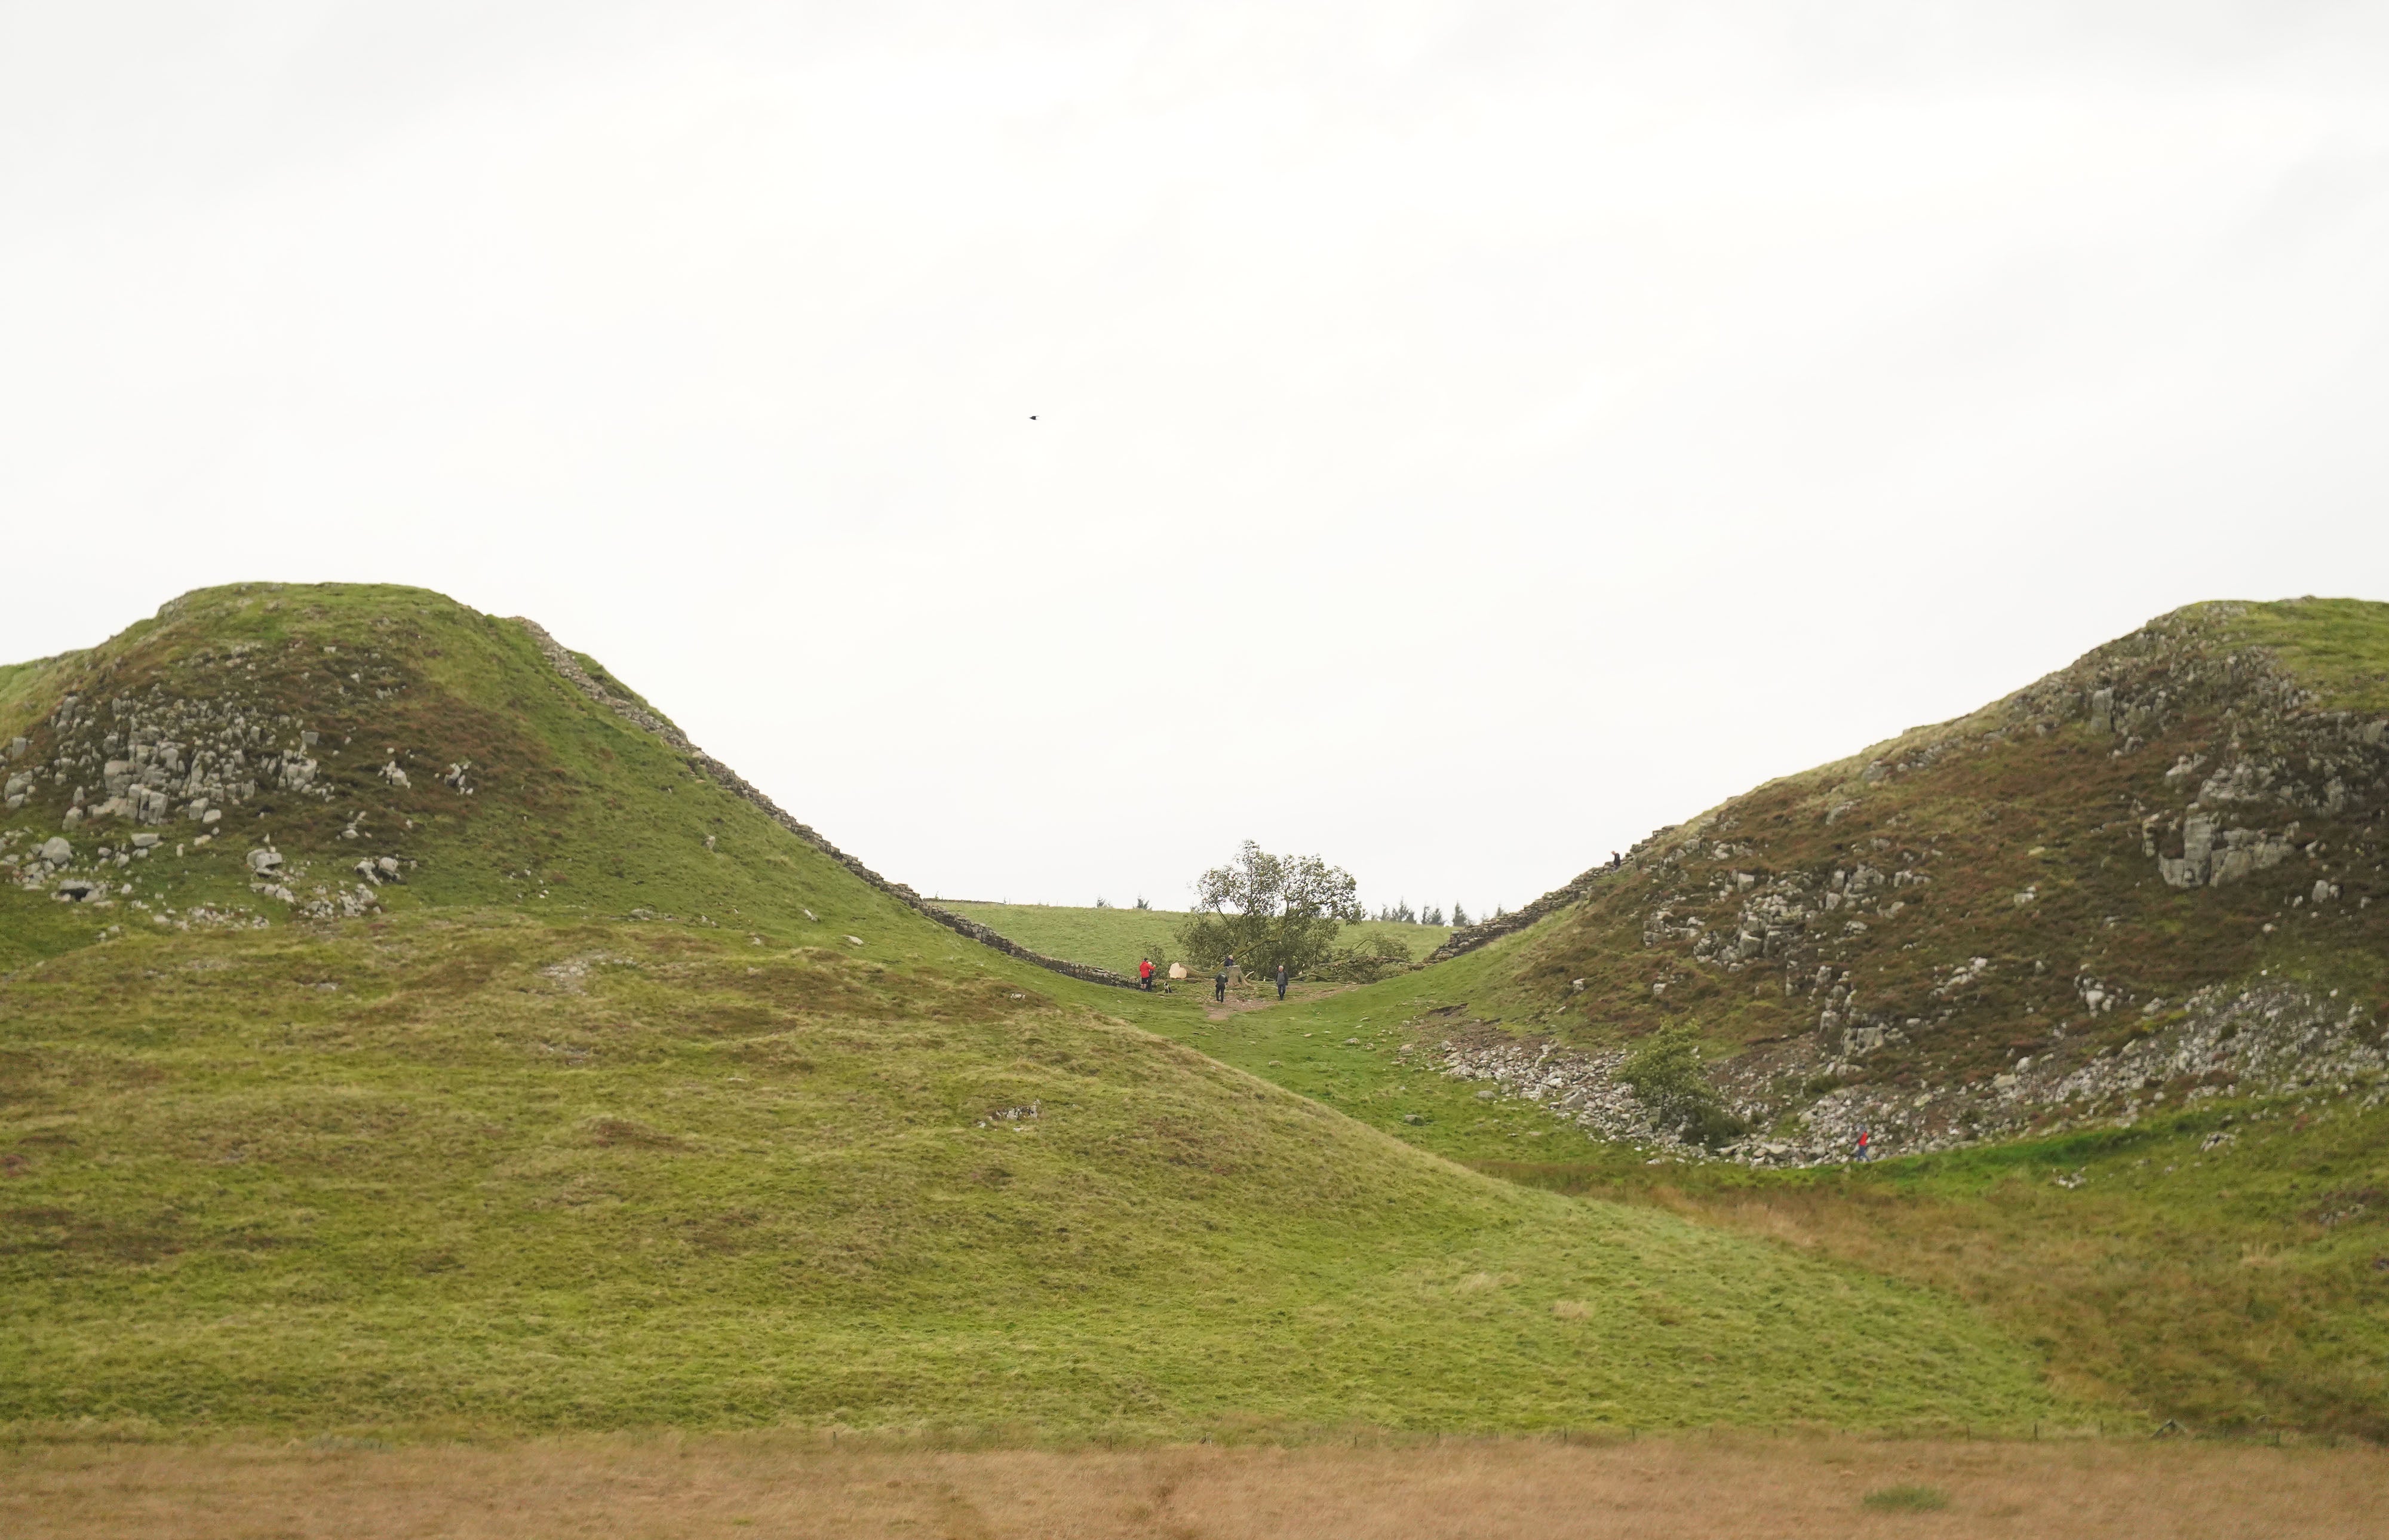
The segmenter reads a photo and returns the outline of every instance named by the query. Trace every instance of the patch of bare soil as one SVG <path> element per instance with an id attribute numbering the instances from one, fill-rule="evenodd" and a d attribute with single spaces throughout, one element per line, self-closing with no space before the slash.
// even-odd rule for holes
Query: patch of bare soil
<path id="1" fill-rule="evenodd" d="M 1248 982 L 1243 985 L 1230 986 L 1224 1004 L 1206 999 L 1204 1005 L 1207 1020 L 1216 1022 L 1230 1020 L 1242 1013 L 1338 994 L 1358 986 L 1345 984 L 1317 984 L 1297 983 L 1291 986 L 1287 999 L 1283 1002 L 1277 998 L 1274 984 Z M 1210 986 L 1207 979 L 1198 980 L 1207 996 Z"/>
<path id="2" fill-rule="evenodd" d="M 2008 1444 L 1675 1438 L 1582 1446 L 1517 1440 L 1361 1447 L 1166 1447 L 1123 1451 L 828 1449 L 809 1435 L 744 1436 L 557 1439 L 512 1445 L 366 1447 L 32 1445 L 0 1452 L 0 1533 L 27 1539 L 251 1536 L 363 1540 L 541 1536 L 1109 1536 L 1215 1540 L 1325 1534 L 1355 1540 L 1520 1540 L 1542 1536 L 1669 1537 L 1962 1536 L 2042 1537 L 2372 1536 L 2389 1533 L 2389 1457 L 2378 1450 L 2076 1442 Z"/>

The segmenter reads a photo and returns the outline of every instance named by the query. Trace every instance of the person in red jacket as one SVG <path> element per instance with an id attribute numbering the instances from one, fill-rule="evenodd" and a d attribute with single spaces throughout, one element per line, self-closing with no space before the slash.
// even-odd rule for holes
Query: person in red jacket
<path id="1" fill-rule="evenodd" d="M 1155 966 L 1149 957 L 1141 959 L 1138 972 L 1142 988 L 1148 991 L 1152 990 Z"/>

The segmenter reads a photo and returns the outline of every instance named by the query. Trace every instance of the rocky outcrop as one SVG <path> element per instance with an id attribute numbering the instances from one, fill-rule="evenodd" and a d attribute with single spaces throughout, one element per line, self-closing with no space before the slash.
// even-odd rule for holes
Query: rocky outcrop
<path id="1" fill-rule="evenodd" d="M 1657 1126 L 1630 1086 L 1617 1078 L 1626 1050 L 1574 1050 L 1553 1042 L 1478 1032 L 1441 1043 L 1442 1073 L 1460 1081 L 1485 1083 L 1488 1095 L 1533 1102 L 1595 1139 L 1622 1140 L 1678 1158 L 1727 1160 L 1758 1166 L 1808 1166 L 1850 1160 L 1862 1132 L 1876 1155 L 1917 1154 L 2091 1126 L 2129 1126 L 2142 1116 L 2225 1098 L 2352 1097 L 2369 1108 L 2389 1100 L 2389 1042 L 2367 1009 L 2298 985 L 2266 979 L 2249 986 L 2212 986 L 2174 1006 L 2159 999 L 2143 1006 L 2140 1029 L 2120 1045 L 2056 1044 L 1985 1079 L 1925 1088 L 1849 1084 L 1794 1106 L 1771 1088 L 1793 1071 L 1831 1073 L 1834 1065 L 1822 1056 L 1797 1063 L 1778 1055 L 1757 1064 L 1730 1060 L 1709 1071 L 1724 1101 L 1739 1116 L 1768 1130 L 1707 1152 Z M 2115 1005 L 2099 980 L 2076 980 L 2076 992 L 2094 1015 Z"/>
<path id="2" fill-rule="evenodd" d="M 182 821 L 206 827 L 220 821 L 225 808 L 249 802 L 264 788 L 328 799 L 330 791 L 317 784 L 317 762 L 305 752 L 316 736 L 291 717 L 247 698 L 232 679 L 221 692 L 202 696 L 170 693 L 161 685 L 96 698 L 81 693 L 67 694 L 48 719 L 46 756 L 10 774 L 5 783 L 6 807 L 13 811 L 37 796 L 64 801 L 61 821 L 70 828 L 109 821 L 153 827 Z M 20 737 L 10 744 L 12 761 L 27 759 L 32 745 Z"/>
<path id="3" fill-rule="evenodd" d="M 551 666 L 586 697 L 671 746 L 693 770 L 764 813 L 781 827 L 840 864 L 860 880 L 957 933 L 1007 955 L 1069 977 L 1118 987 L 1137 988 L 1135 981 L 1106 969 L 1041 955 L 1018 945 L 979 923 L 927 901 L 908 886 L 888 881 L 798 820 L 722 762 L 698 748 L 671 721 L 605 689 L 573 655 L 533 620 L 516 617 Z M 454 770 L 460 781 L 467 766 Z"/>
<path id="4" fill-rule="evenodd" d="M 2135 755 L 2151 741 L 2192 719 L 2210 724 L 2204 740 L 2181 751 L 2161 778 L 2166 803 L 2140 808 L 2143 854 L 2168 885 L 2178 888 L 2227 885 L 2269 869 L 2313 845 L 2300 834 L 2302 821 L 2335 819 L 2389 799 L 2389 719 L 2327 707 L 2263 646 L 2229 644 L 2227 629 L 2246 608 L 2229 604 L 2200 606 L 2161 617 L 2012 696 L 2006 705 L 2018 727 L 2045 734 L 2062 725 L 2080 722 L 2120 760 Z"/>

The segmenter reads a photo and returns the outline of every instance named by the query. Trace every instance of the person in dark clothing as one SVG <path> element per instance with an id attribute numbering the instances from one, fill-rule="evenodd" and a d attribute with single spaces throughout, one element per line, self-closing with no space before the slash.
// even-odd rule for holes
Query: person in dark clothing
<path id="1" fill-rule="evenodd" d="M 1224 1003 L 1229 975 L 1224 965 L 1215 975 L 1215 1001 Z"/>
<path id="2" fill-rule="evenodd" d="M 1282 961 L 1275 971 L 1275 982 L 1278 998 L 1284 1001 L 1288 988 L 1288 972 L 1286 967 Z"/>
<path id="3" fill-rule="evenodd" d="M 1155 972 L 1155 965 L 1149 958 L 1141 959 L 1139 969 L 1140 986 L 1149 992 L 1153 987 L 1153 982 Z"/>

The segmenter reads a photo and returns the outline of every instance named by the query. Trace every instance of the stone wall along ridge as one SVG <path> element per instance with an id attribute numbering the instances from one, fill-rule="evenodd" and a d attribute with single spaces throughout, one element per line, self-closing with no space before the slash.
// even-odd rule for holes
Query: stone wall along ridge
<path id="1" fill-rule="evenodd" d="M 1503 936 L 1527 929 L 1545 917 L 1587 899 L 1603 879 L 1615 877 L 1634 867 L 1638 857 L 1652 844 L 1677 831 L 1679 826 L 1669 824 L 1635 845 L 1620 863 L 1597 866 L 1516 910 L 1456 931 L 1424 961 L 1426 965 L 1448 961 L 1481 948 Z"/>
<path id="2" fill-rule="evenodd" d="M 1050 957 L 1026 948 L 981 923 L 927 901 L 908 886 L 888 881 L 792 816 L 722 762 L 702 751 L 669 721 L 607 692 L 553 636 L 533 620 L 515 617 L 557 672 L 587 697 L 632 725 L 657 736 L 683 757 L 692 768 L 735 795 L 751 804 L 786 830 L 839 863 L 865 884 L 894 897 L 930 919 L 978 943 L 1033 965 L 1083 981 L 1124 988 L 1137 988 L 1136 981 L 1104 968 Z"/>

